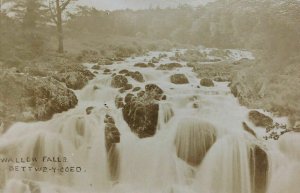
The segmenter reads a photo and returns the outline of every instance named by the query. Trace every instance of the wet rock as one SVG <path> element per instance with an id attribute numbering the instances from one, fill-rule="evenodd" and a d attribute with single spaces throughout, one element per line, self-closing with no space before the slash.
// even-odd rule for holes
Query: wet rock
<path id="1" fill-rule="evenodd" d="M 51 77 L 38 78 L 32 77 L 28 75 L 22 74 L 12 74 L 0 73 L 0 90 L 5 91 L 0 93 L 0 119 L 5 123 L 4 127 L 6 128 L 12 123 L 16 121 L 27 121 L 44 120 L 48 120 L 56 113 L 60 113 L 69 109 L 75 107 L 78 101 L 76 95 L 62 83 Z"/>
<path id="2" fill-rule="evenodd" d="M 141 87 L 136 87 L 135 88 L 134 87 L 132 91 L 134 92 L 138 92 L 137 91 L 141 90 Z"/>
<path id="3" fill-rule="evenodd" d="M 251 149 L 250 158 L 250 165 L 251 181 L 253 189 L 253 192 L 258 193 L 266 193 L 267 186 L 268 180 L 269 164 L 268 160 L 268 156 L 266 152 L 260 147 L 256 145 Z"/>
<path id="4" fill-rule="evenodd" d="M 255 110 L 253 110 L 249 112 L 248 117 L 254 124 L 255 126 L 260 127 L 267 127 L 272 125 L 273 123 L 273 119 L 266 115 Z"/>
<path id="5" fill-rule="evenodd" d="M 115 122 L 114 120 L 111 116 L 107 115 L 106 116 L 104 120 L 104 123 L 109 124 L 113 124 L 114 126 Z"/>
<path id="6" fill-rule="evenodd" d="M 139 82 L 145 82 L 145 81 L 142 74 L 140 72 L 136 71 L 137 72 L 131 72 L 130 75 L 133 79 Z"/>
<path id="7" fill-rule="evenodd" d="M 99 72 L 97 71 L 93 71 L 94 74 L 99 74 Z"/>
<path id="8" fill-rule="evenodd" d="M 158 117 L 158 112 L 159 108 L 158 104 L 145 104 L 134 102 L 130 103 L 128 103 L 124 105 L 123 112 L 124 120 L 125 120 L 131 129 L 131 131 L 137 134 L 139 138 L 144 138 L 153 136 L 156 132 L 156 129 Z"/>
<path id="9" fill-rule="evenodd" d="M 246 131 L 255 137 L 256 137 L 256 133 L 252 130 L 254 129 L 251 129 L 244 121 L 242 124 L 245 131 Z"/>
<path id="10" fill-rule="evenodd" d="M 93 79 L 95 75 L 88 70 L 83 69 L 79 70 L 74 70 L 74 72 L 71 68 L 70 71 L 60 72 L 57 74 L 53 75 L 53 77 L 59 81 L 64 82 L 68 88 L 70 88 L 76 90 L 81 89 L 87 84 L 89 80 Z"/>
<path id="11" fill-rule="evenodd" d="M 155 135 L 158 121 L 158 116 L 159 106 L 155 101 L 152 95 L 147 95 L 145 92 L 143 95 L 137 96 L 137 97 L 132 94 L 127 94 L 125 98 L 125 103 L 126 103 L 122 110 L 124 120 L 126 121 L 130 128 L 132 132 L 136 134 L 139 138 L 143 138 L 150 137 L 154 135 Z"/>
<path id="12" fill-rule="evenodd" d="M 173 70 L 173 69 L 182 67 L 183 66 L 179 63 L 169 63 L 167 64 L 162 64 L 156 69 L 161 70 Z"/>
<path id="13" fill-rule="evenodd" d="M 198 120 L 194 118 L 187 118 L 181 120 L 178 125 L 176 134 L 175 139 L 175 144 L 177 156 L 192 166 L 199 166 L 211 146 L 215 143 L 216 139 L 216 130 L 214 126 L 209 123 Z"/>
<path id="14" fill-rule="evenodd" d="M 107 155 L 107 159 L 109 171 L 110 176 L 111 180 L 115 181 L 118 179 L 119 175 L 119 163 L 120 165 L 119 156 L 119 152 L 116 144 L 120 143 L 120 133 L 117 127 L 116 127 L 114 119 L 111 116 L 107 115 L 104 121 L 106 123 L 105 126 L 105 143 Z"/>
<path id="15" fill-rule="evenodd" d="M 117 75 L 118 74 L 114 73 L 111 75 L 113 77 Z"/>
<path id="16" fill-rule="evenodd" d="M 108 73 L 112 71 L 110 69 L 106 69 L 105 68 L 104 73 Z"/>
<path id="17" fill-rule="evenodd" d="M 86 113 L 87 115 L 91 114 L 91 113 L 94 108 L 95 107 L 91 106 L 86 108 Z"/>
<path id="18" fill-rule="evenodd" d="M 117 127 L 115 126 L 114 121 L 112 117 L 108 117 L 105 119 L 112 119 L 113 121 L 113 123 L 106 123 L 105 126 L 105 137 L 106 147 L 108 151 L 111 146 L 111 145 L 116 143 L 120 143 L 120 133 Z"/>
<path id="19" fill-rule="evenodd" d="M 162 100 L 167 100 L 167 96 L 165 95 L 163 95 L 161 99 Z"/>
<path id="20" fill-rule="evenodd" d="M 209 87 L 213 87 L 214 85 L 213 81 L 211 79 L 207 78 L 203 78 L 202 80 L 201 78 L 200 85 L 202 86 Z"/>
<path id="21" fill-rule="evenodd" d="M 219 82 L 225 82 L 230 80 L 226 77 L 217 76 L 219 77 L 215 77 L 214 80 L 214 81 Z"/>
<path id="22" fill-rule="evenodd" d="M 123 93 L 127 91 L 124 89 L 124 87 L 118 90 L 120 91 L 118 92 Z"/>
<path id="23" fill-rule="evenodd" d="M 100 88 L 96 85 L 94 85 L 93 88 L 93 90 L 98 90 Z"/>
<path id="24" fill-rule="evenodd" d="M 171 76 L 170 79 L 172 83 L 177 84 L 188 84 L 189 82 L 187 78 L 184 74 L 175 74 Z"/>
<path id="25" fill-rule="evenodd" d="M 126 69 L 122 69 L 124 70 L 120 70 L 119 73 L 120 74 L 126 74 L 130 72 Z"/>
<path id="26" fill-rule="evenodd" d="M 133 88 L 133 85 L 131 84 L 126 84 L 124 87 L 125 90 L 129 90 Z"/>
<path id="27" fill-rule="evenodd" d="M 150 62 L 148 63 L 148 67 L 155 67 L 155 64 Z"/>
<path id="28" fill-rule="evenodd" d="M 133 99 L 134 95 L 130 93 L 128 93 L 125 97 L 125 103 L 131 103 L 132 99 Z"/>
<path id="29" fill-rule="evenodd" d="M 141 91 L 137 93 L 138 98 L 139 97 L 143 97 L 145 95 L 145 91 Z"/>
<path id="30" fill-rule="evenodd" d="M 122 108 L 124 106 L 123 99 L 122 97 L 118 96 L 116 96 L 115 101 L 115 106 L 118 108 Z"/>
<path id="31" fill-rule="evenodd" d="M 97 64 L 98 65 L 95 65 L 91 68 L 94 70 L 100 70 L 101 68 L 101 66 Z"/>
<path id="32" fill-rule="evenodd" d="M 126 77 L 122 75 L 117 75 L 113 77 L 111 82 L 111 86 L 115 88 L 121 88 L 127 85 L 128 81 Z"/>
<path id="33" fill-rule="evenodd" d="M 137 63 L 133 65 L 135 66 L 134 67 L 146 68 L 149 67 L 148 64 L 144 63 Z"/>
<path id="34" fill-rule="evenodd" d="M 145 91 L 148 93 L 152 93 L 153 92 L 157 94 L 163 94 L 163 90 L 158 86 L 155 84 L 148 84 L 146 85 L 145 86 Z"/>

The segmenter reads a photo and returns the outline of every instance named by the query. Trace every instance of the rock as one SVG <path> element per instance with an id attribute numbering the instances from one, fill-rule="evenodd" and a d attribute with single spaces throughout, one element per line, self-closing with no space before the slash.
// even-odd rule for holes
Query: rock
<path id="1" fill-rule="evenodd" d="M 189 82 L 187 78 L 184 74 L 175 74 L 171 76 L 170 79 L 172 83 L 177 84 L 188 84 Z"/>
<path id="2" fill-rule="evenodd" d="M 162 100 L 167 100 L 167 96 L 165 95 L 163 95 L 161 99 Z"/>
<path id="3" fill-rule="evenodd" d="M 94 70 L 100 70 L 101 68 L 101 66 L 97 64 L 98 65 L 95 65 L 91 68 Z"/>
<path id="4" fill-rule="evenodd" d="M 131 131 L 135 133 L 140 138 L 144 138 L 153 136 L 156 132 L 157 123 L 158 121 L 158 117 L 159 105 L 155 103 L 143 103 L 142 101 L 136 102 L 138 101 L 132 101 L 130 102 L 125 104 L 125 105 L 122 110 L 124 119 L 127 123 L 131 129 Z"/>
<path id="5" fill-rule="evenodd" d="M 111 124 L 113 124 L 114 126 L 115 122 L 114 120 L 111 116 L 107 115 L 106 116 L 104 120 L 104 123 Z"/>
<path id="6" fill-rule="evenodd" d="M 118 129 L 115 125 L 116 124 L 107 123 L 105 126 L 105 137 L 106 147 L 108 151 L 111 146 L 111 145 L 116 143 L 120 143 L 120 133 Z"/>
<path id="7" fill-rule="evenodd" d="M 113 77 L 111 82 L 111 86 L 115 88 L 121 88 L 127 85 L 128 81 L 126 77 L 122 75 L 117 75 Z"/>
<path id="8" fill-rule="evenodd" d="M 134 67 L 146 68 L 149 67 L 148 64 L 144 63 L 137 63 L 133 65 L 135 66 Z"/>
<path id="9" fill-rule="evenodd" d="M 94 77 L 94 74 L 87 70 L 84 70 L 80 71 L 72 71 L 60 73 L 54 76 L 56 77 L 53 77 L 60 81 L 65 83 L 67 87 L 72 89 L 77 90 L 82 89 L 88 82 L 90 80 Z"/>
<path id="10" fill-rule="evenodd" d="M 113 77 L 117 75 L 118 74 L 114 73 L 111 75 Z"/>
<path id="11" fill-rule="evenodd" d="M 122 97 L 118 96 L 116 96 L 115 101 L 115 105 L 118 109 L 123 107 L 124 106 L 123 99 Z"/>
<path id="12" fill-rule="evenodd" d="M 268 116 L 261 113 L 255 110 L 253 110 L 249 112 L 248 117 L 254 124 L 255 126 L 260 127 L 267 127 L 272 125 L 273 123 L 273 119 Z"/>
<path id="13" fill-rule="evenodd" d="M 159 59 L 155 57 L 154 57 L 148 62 L 153 63 L 158 63 L 159 61 Z"/>
<path id="14" fill-rule="evenodd" d="M 106 69 L 105 68 L 104 73 L 108 73 L 112 71 L 110 69 Z"/>
<path id="15" fill-rule="evenodd" d="M 125 97 L 125 103 L 131 103 L 132 99 L 133 99 L 134 95 L 130 93 L 128 93 Z"/>
<path id="16" fill-rule="evenodd" d="M 129 90 L 133 88 L 133 85 L 131 84 L 126 84 L 124 87 L 125 90 Z"/>
<path id="17" fill-rule="evenodd" d="M 182 67 L 183 66 L 179 63 L 169 63 L 167 64 L 162 64 L 156 69 L 161 70 L 173 70 L 173 69 Z"/>
<path id="18" fill-rule="evenodd" d="M 207 122 L 204 122 L 194 118 L 186 118 L 181 120 L 178 124 L 175 139 L 175 144 L 177 156 L 192 166 L 199 166 L 211 146 L 215 143 L 216 139 L 216 130 L 214 126 Z"/>
<path id="19" fill-rule="evenodd" d="M 245 131 L 246 131 L 255 137 L 256 137 L 256 133 L 252 130 L 254 129 L 251 129 L 244 121 L 242 124 Z"/>
<path id="20" fill-rule="evenodd" d="M 93 71 L 94 74 L 99 74 L 99 72 L 97 71 Z"/>
<path id="21" fill-rule="evenodd" d="M 36 78 L 29 75 L 23 74 L 8 74 L 0 72 L 0 90 L 4 92 L 0 92 L 0 101 L 4 102 L 0 104 L 0 120 L 3 120 L 5 130 L 12 123 L 18 121 L 36 121 L 49 120 L 56 113 L 60 113 L 69 109 L 75 107 L 78 101 L 76 96 L 73 91 L 65 87 L 65 85 L 55 79 L 51 77 Z"/>
<path id="22" fill-rule="evenodd" d="M 202 80 L 201 78 L 200 85 L 202 86 L 209 87 L 213 87 L 214 85 L 213 81 L 211 79 L 207 78 L 203 78 Z"/>
<path id="23" fill-rule="evenodd" d="M 269 164 L 268 160 L 268 156 L 266 152 L 260 147 L 257 145 L 256 145 L 251 149 L 250 158 L 250 166 L 251 182 L 253 189 L 252 191 L 256 193 L 266 193 L 267 186 L 268 180 Z"/>
<path id="24" fill-rule="evenodd" d="M 87 115 L 91 114 L 91 113 L 94 108 L 95 107 L 91 106 L 86 108 L 86 113 Z"/>
<path id="25" fill-rule="evenodd" d="M 98 90 L 100 88 L 96 85 L 94 85 L 93 88 L 93 90 Z"/>
<path id="26" fill-rule="evenodd" d="M 145 81 L 142 74 L 140 72 L 136 71 L 137 72 L 131 72 L 130 75 L 133 79 L 139 82 L 145 82 Z"/>
<path id="27" fill-rule="evenodd" d="M 119 73 L 120 74 L 127 74 L 129 71 L 126 69 L 122 69 L 124 70 L 120 70 Z"/>
<path id="28" fill-rule="evenodd" d="M 123 93 L 127 91 L 124 89 L 124 87 L 118 90 L 120 91 L 118 92 Z"/>
<path id="29" fill-rule="evenodd" d="M 155 84 L 148 84 L 146 85 L 145 86 L 145 91 L 148 93 L 156 92 L 154 93 L 158 94 L 163 94 L 163 90 L 158 86 Z"/>
<path id="30" fill-rule="evenodd" d="M 224 82 L 229 81 L 229 79 L 225 77 L 217 76 L 219 77 L 215 77 L 214 80 L 214 81 L 219 82 Z"/>
<path id="31" fill-rule="evenodd" d="M 137 91 L 141 90 L 141 87 L 136 87 L 135 88 L 134 87 L 132 91 L 134 92 L 138 92 Z"/>
<path id="32" fill-rule="evenodd" d="M 143 97 L 145 95 L 145 91 L 141 91 L 137 93 L 138 98 L 139 97 Z"/>
<path id="33" fill-rule="evenodd" d="M 148 63 L 148 67 L 155 67 L 155 64 L 154 64 L 150 62 Z"/>

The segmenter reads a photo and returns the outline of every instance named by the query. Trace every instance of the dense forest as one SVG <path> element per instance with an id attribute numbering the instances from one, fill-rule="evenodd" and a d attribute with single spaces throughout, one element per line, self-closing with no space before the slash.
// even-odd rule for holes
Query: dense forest
<path id="1" fill-rule="evenodd" d="M 175 47 L 191 47 L 201 45 L 208 47 L 249 49 L 254 52 L 257 59 L 255 67 L 242 70 L 246 78 L 241 78 L 238 74 L 233 82 L 239 82 L 246 85 L 247 89 L 243 91 L 245 95 L 254 99 L 245 103 L 246 105 L 263 106 L 268 110 L 284 112 L 283 114 L 292 115 L 293 120 L 300 115 L 298 102 L 299 92 L 294 89 L 299 87 L 299 68 L 300 58 L 299 54 L 300 46 L 300 2 L 296 0 L 284 0 L 278 1 L 268 0 L 262 1 L 254 0 L 220 0 L 197 7 L 192 7 L 188 5 L 181 5 L 176 8 L 170 8 L 162 9 L 158 7 L 145 10 L 122 10 L 106 11 L 84 6 L 78 6 L 74 9 L 69 7 L 63 14 L 63 21 L 65 49 L 65 54 L 57 54 L 56 26 L 51 17 L 48 3 L 41 0 L 10 0 L 4 2 L 1 9 L 0 46 L 0 64 L 4 67 L 18 67 L 22 68 L 33 61 L 45 61 L 45 58 L 58 57 L 80 58 L 83 50 L 98 54 L 101 57 L 124 57 L 145 52 L 150 50 L 169 49 Z M 260 94 L 254 97 L 252 93 Z M 274 82 L 280 82 L 274 86 Z"/>

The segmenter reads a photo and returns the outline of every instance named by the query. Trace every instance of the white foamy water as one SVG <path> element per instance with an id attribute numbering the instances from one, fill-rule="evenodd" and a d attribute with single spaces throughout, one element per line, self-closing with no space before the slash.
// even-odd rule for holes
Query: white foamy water
<path id="1" fill-rule="evenodd" d="M 140 68 L 132 66 L 138 62 L 149 61 L 153 56 L 157 57 L 162 52 L 152 52 L 145 56 L 130 58 L 123 62 L 119 62 L 109 66 L 103 66 L 96 78 L 80 91 L 76 91 L 79 101 L 77 107 L 61 114 L 56 114 L 50 121 L 31 123 L 16 123 L 4 134 L 0 138 L 0 158 L 41 157 L 65 157 L 66 162 L 45 162 L 41 164 L 35 163 L 0 163 L 0 192 L 9 193 L 146 193 L 255 193 L 251 184 L 250 153 L 252 147 L 258 145 L 267 152 L 269 159 L 269 172 L 268 193 L 298 193 L 300 188 L 300 135 L 296 133 L 288 133 L 281 137 L 279 141 L 266 141 L 261 138 L 265 134 L 263 128 L 256 128 L 249 122 L 247 117 L 250 110 L 240 105 L 230 92 L 227 82 L 216 82 L 214 87 L 199 87 L 199 80 L 194 72 L 183 62 L 184 67 L 168 71 L 163 71 L 152 68 Z M 110 86 L 111 74 L 102 74 L 105 68 L 111 69 L 112 73 L 125 69 L 141 72 L 146 80 L 143 84 L 128 77 L 129 83 L 143 88 L 147 84 L 152 83 L 156 84 L 162 88 L 167 97 L 167 101 L 161 101 L 158 122 L 158 128 L 155 136 L 141 139 L 131 132 L 122 115 L 121 109 L 117 109 L 114 104 L 114 100 L 117 95 L 126 96 Z M 111 181 L 109 173 L 104 137 L 104 120 L 106 113 L 112 116 L 121 134 L 121 142 L 115 146 L 119 152 L 119 173 L 118 180 Z M 185 157 L 190 153 L 194 155 L 198 148 L 206 153 L 200 165 L 190 165 L 177 156 L 176 143 Z M 203 121 L 208 122 L 215 131 L 215 136 L 208 139 L 216 141 L 210 148 L 206 147 L 207 143 L 202 141 L 188 141 L 194 139 L 201 139 L 208 134 L 196 129 Z M 63 173 L 50 171 L 46 172 L 20 171 L 9 171 L 7 166 L 63 168 Z M 189 84 L 181 85 L 176 85 L 170 82 L 170 76 L 176 73 L 184 73 L 189 80 Z M 242 124 L 243 120 L 257 133 L 258 139 L 242 129 Z M 234 51 L 234 58 L 253 57 L 247 52 L 242 52 Z M 91 114 L 87 115 L 85 109 L 90 106 L 94 107 Z M 172 62 L 167 58 L 163 58 L 158 64 Z M 175 52 L 164 52 L 169 56 L 174 56 Z M 69 167 L 74 167 L 75 172 L 66 171 Z M 92 68 L 92 63 L 86 65 Z M 241 57 L 238 53 L 245 53 Z M 213 135 L 208 131 L 209 136 Z"/>

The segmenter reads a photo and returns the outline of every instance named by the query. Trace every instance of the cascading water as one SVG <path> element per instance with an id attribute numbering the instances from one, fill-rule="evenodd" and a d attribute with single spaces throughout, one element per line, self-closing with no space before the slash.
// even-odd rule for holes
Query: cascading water
<path id="1" fill-rule="evenodd" d="M 198 88 L 199 80 L 189 67 L 184 67 L 166 71 L 149 68 L 142 68 L 134 67 L 133 63 L 148 61 L 153 57 L 158 57 L 161 52 L 152 52 L 147 56 L 128 59 L 122 63 L 107 66 L 113 73 L 125 69 L 141 72 L 146 82 L 139 82 L 128 76 L 129 83 L 142 88 L 147 84 L 152 83 L 157 85 L 165 92 L 166 100 L 159 101 L 158 128 L 154 136 L 141 139 L 133 133 L 123 118 L 122 110 L 115 107 L 115 97 L 119 95 L 124 97 L 126 93 L 120 94 L 117 89 L 110 87 L 111 74 L 101 74 L 104 68 L 99 70 L 99 75 L 80 91 L 76 92 L 79 102 L 77 107 L 67 112 L 55 115 L 50 121 L 31 123 L 16 123 L 4 134 L 0 138 L 0 174 L 0 192 L 7 193 L 96 193 L 100 192 L 125 193 L 132 192 L 151 193 L 155 192 L 168 193 L 265 193 L 267 188 L 267 193 L 295 193 L 299 191 L 300 156 L 299 143 L 300 135 L 293 133 L 284 135 L 278 142 L 270 141 L 264 142 L 260 135 L 262 128 L 256 128 L 250 125 L 258 133 L 258 138 L 243 130 L 242 122 L 247 121 L 248 109 L 240 106 L 235 98 L 230 93 L 226 83 L 220 83 L 216 82 L 214 87 L 208 88 L 202 87 Z M 170 76 L 179 72 L 185 74 L 189 80 L 189 84 L 177 85 L 170 82 Z M 110 128 L 117 128 L 120 134 L 120 142 L 113 142 L 107 146 L 106 139 Z M 45 158 L 44 162 L 31 161 L 23 163 L 8 162 L 2 161 L 8 158 L 28 158 Z M 104 122 L 108 115 L 113 119 L 113 126 Z M 29 171 L 30 166 L 34 170 L 46 167 L 48 172 L 38 171 Z M 163 58 L 158 64 L 172 62 L 167 58 Z M 169 56 L 174 56 L 175 52 L 165 52 Z M 13 167 L 13 171 L 9 171 L 7 166 Z M 90 107 L 87 114 L 86 107 Z"/>

